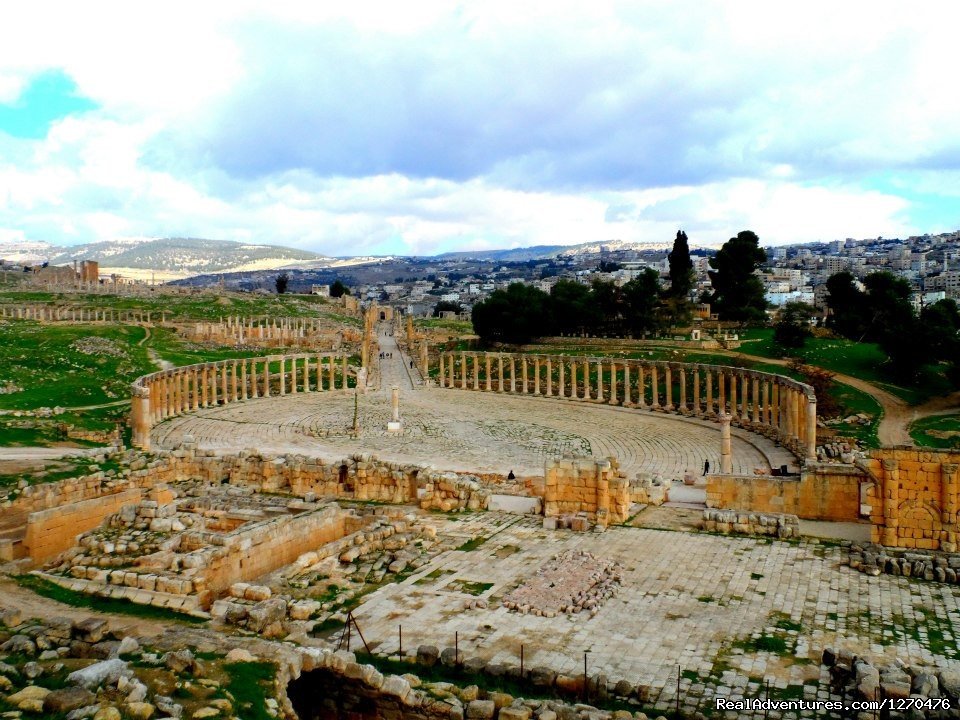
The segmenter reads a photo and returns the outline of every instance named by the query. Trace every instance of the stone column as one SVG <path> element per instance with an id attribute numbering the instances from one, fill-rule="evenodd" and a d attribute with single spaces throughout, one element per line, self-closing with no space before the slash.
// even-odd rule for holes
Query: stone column
<path id="1" fill-rule="evenodd" d="M 492 388 L 491 387 L 492 374 L 491 367 L 491 357 L 489 353 L 484 353 L 485 379 L 485 391 L 490 392 Z"/>
<path id="2" fill-rule="evenodd" d="M 651 381 L 651 386 L 652 398 L 651 409 L 656 410 L 660 409 L 661 406 L 659 402 L 659 385 L 658 368 L 656 364 L 655 364 L 650 367 Z"/>
<path id="3" fill-rule="evenodd" d="M 429 352 L 427 340 L 425 338 L 420 344 L 420 370 L 423 376 L 424 386 L 429 385 Z"/>
<path id="4" fill-rule="evenodd" d="M 263 397 L 267 398 L 271 396 L 271 378 L 270 363 L 271 359 L 269 355 L 264 361 L 263 374 L 263 382 L 264 386 L 263 393 Z"/>
<path id="5" fill-rule="evenodd" d="M 181 381 L 181 376 L 179 370 L 172 370 L 170 378 L 171 394 L 171 399 L 172 403 L 171 410 L 171 415 L 176 416 L 181 414 L 181 398 L 182 394 Z"/>
<path id="6" fill-rule="evenodd" d="M 226 405 L 229 401 L 228 378 L 228 366 L 226 361 L 223 361 L 220 365 L 221 396 L 222 400 L 222 404 Z"/>
<path id="7" fill-rule="evenodd" d="M 540 395 L 540 357 L 536 356 L 534 359 L 534 395 Z"/>
<path id="8" fill-rule="evenodd" d="M 570 359 L 570 382 L 571 388 L 570 397 L 574 400 L 579 398 L 577 382 L 577 363 L 575 359 Z"/>
<path id="9" fill-rule="evenodd" d="M 893 547 L 898 546 L 899 508 L 899 470 L 897 461 L 892 459 L 885 459 L 881 461 L 883 472 L 883 485 L 882 490 L 883 496 L 883 527 L 880 541 L 883 545 Z"/>
<path id="10" fill-rule="evenodd" d="M 800 406 L 800 393 L 794 389 L 791 393 L 792 404 L 791 404 L 793 437 L 799 442 L 801 435 Z"/>
<path id="11" fill-rule="evenodd" d="M 200 408 L 201 392 L 199 384 L 198 370 L 196 366 L 191 367 L 192 401 L 192 410 L 196 411 Z"/>
<path id="12" fill-rule="evenodd" d="M 705 386 L 706 394 L 706 414 L 711 417 L 714 413 L 713 382 L 714 371 L 709 367 L 706 371 L 706 388 Z"/>
<path id="13" fill-rule="evenodd" d="M 498 369 L 498 386 L 497 391 L 501 393 L 504 392 L 504 371 L 503 356 L 501 352 L 497 357 Z"/>
<path id="14" fill-rule="evenodd" d="M 279 394 L 283 397 L 286 393 L 286 356 L 281 355 L 279 358 Z"/>
<path id="15" fill-rule="evenodd" d="M 399 413 L 399 386 L 392 386 L 391 397 L 392 419 L 395 422 L 399 422 L 400 418 Z"/>
<path id="16" fill-rule="evenodd" d="M 646 391 L 645 384 L 646 386 L 645 368 L 644 364 L 638 362 L 638 398 L 637 403 L 638 407 L 643 408 L 648 407 L 646 400 Z"/>
<path id="17" fill-rule="evenodd" d="M 480 390 L 480 381 L 479 376 L 480 374 L 479 357 L 476 353 L 472 353 L 473 369 L 473 390 Z"/>
<path id="18" fill-rule="evenodd" d="M 753 405 L 752 410 L 752 420 L 755 425 L 760 423 L 761 400 L 760 402 L 760 383 L 758 375 L 752 375 L 752 401 Z"/>
<path id="19" fill-rule="evenodd" d="M 807 462 L 816 462 L 816 400 L 814 396 L 807 396 L 806 401 L 806 445 L 805 452 Z"/>
<path id="20" fill-rule="evenodd" d="M 732 418 L 730 414 L 725 412 L 720 414 L 721 428 L 721 472 L 724 474 L 732 474 L 731 427 L 731 422 Z"/>
<path id="21" fill-rule="evenodd" d="M 238 365 L 237 361 L 233 361 L 231 371 L 231 388 L 230 401 L 236 401 L 239 399 L 238 379 Z"/>
<path id="22" fill-rule="evenodd" d="M 770 384 L 769 380 L 765 379 L 762 381 L 761 394 L 761 422 L 765 425 L 770 426 Z"/>
<path id="23" fill-rule="evenodd" d="M 336 385 L 335 375 L 336 369 L 335 358 L 332 354 L 328 356 L 329 360 L 328 377 L 330 390 L 336 390 Z"/>
<path id="24" fill-rule="evenodd" d="M 460 356 L 461 360 L 460 369 L 461 373 L 460 384 L 461 389 L 467 389 L 467 357 L 465 353 L 461 352 Z"/>
<path id="25" fill-rule="evenodd" d="M 674 408 L 673 400 L 672 377 L 672 370 L 671 365 L 667 364 L 665 368 L 665 400 L 666 402 L 663 409 L 668 412 L 672 411 Z"/>
<path id="26" fill-rule="evenodd" d="M 219 391 L 218 384 L 219 380 L 217 372 L 217 367 L 215 363 L 211 363 L 209 366 L 209 381 L 210 403 L 210 407 L 216 407 L 218 404 L 218 395 Z"/>
<path id="27" fill-rule="evenodd" d="M 596 363 L 597 375 L 597 387 L 596 400 L 601 403 L 604 399 L 603 376 L 603 367 L 602 360 L 598 359 Z M 587 366 L 589 369 L 589 360 Z"/>
<path id="28" fill-rule="evenodd" d="M 618 404 L 617 391 L 617 369 L 615 361 L 610 361 L 610 395 L 609 402 L 612 406 Z"/>
<path id="29" fill-rule="evenodd" d="M 441 352 L 438 357 L 438 384 L 440 388 L 445 388 L 445 379 L 444 375 L 445 367 L 445 354 Z"/>
<path id="30" fill-rule="evenodd" d="M 134 386 L 132 394 L 131 420 L 132 428 L 132 440 L 134 445 L 143 450 L 150 450 L 150 432 L 152 425 L 150 402 L 150 389 L 140 386 Z"/>
<path id="31" fill-rule="evenodd" d="M 737 374 L 734 372 L 730 372 L 729 377 L 729 408 L 730 408 L 729 412 L 734 419 L 739 418 L 737 399 Z"/>
<path id="32" fill-rule="evenodd" d="M 510 393 L 516 393 L 516 358 L 512 353 L 509 357 L 510 381 Z"/>
<path id="33" fill-rule="evenodd" d="M 624 396 L 623 405 L 628 406 L 632 405 L 632 393 L 630 373 L 631 361 L 626 359 L 624 362 Z"/>
<path id="34" fill-rule="evenodd" d="M 686 371 L 684 367 L 681 367 L 679 371 L 680 373 L 680 379 L 679 383 L 680 387 L 680 399 L 679 412 L 686 414 L 688 409 L 687 404 L 686 381 Z"/>
<path id="35" fill-rule="evenodd" d="M 295 394 L 298 392 L 297 359 L 296 355 L 290 357 L 291 374 L 290 387 L 290 393 Z"/>
<path id="36" fill-rule="evenodd" d="M 240 399 L 244 400 L 248 399 L 248 389 L 247 385 L 248 379 L 248 367 L 247 369 L 248 361 L 246 360 L 242 360 L 240 366 Z"/>
<path id="37" fill-rule="evenodd" d="M 566 398 L 565 377 L 565 361 L 562 357 L 558 357 L 558 397 L 562 398 Z"/>
<path id="38" fill-rule="evenodd" d="M 718 409 L 718 413 L 726 413 L 726 405 L 727 401 L 726 392 L 726 371 L 721 369 L 717 372 L 718 388 L 717 399 Z"/>
<path id="39" fill-rule="evenodd" d="M 700 394 L 700 371 L 698 366 L 695 366 L 692 371 L 693 395 L 693 414 L 698 417 L 702 414 Z"/>
<path id="40" fill-rule="evenodd" d="M 308 393 L 310 388 L 309 380 L 310 360 L 310 355 L 303 356 L 302 390 L 304 393 Z"/>
<path id="41" fill-rule="evenodd" d="M 750 413 L 748 405 L 749 384 L 747 375 L 742 370 L 740 374 L 741 398 L 741 412 L 740 414 L 742 423 L 747 424 L 750 418 Z"/>
<path id="42" fill-rule="evenodd" d="M 348 365 L 346 353 L 341 356 L 341 389 L 344 390 L 348 389 Z"/>
<path id="43" fill-rule="evenodd" d="M 522 378 L 521 376 L 522 384 L 522 394 L 527 394 L 528 390 L 528 362 L 525 354 L 522 358 Z"/>

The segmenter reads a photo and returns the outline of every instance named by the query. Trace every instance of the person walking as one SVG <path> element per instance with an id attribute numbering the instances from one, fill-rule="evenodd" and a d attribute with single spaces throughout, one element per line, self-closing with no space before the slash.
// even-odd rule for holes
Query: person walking
<path id="1" fill-rule="evenodd" d="M 704 465 L 703 476 L 704 476 L 709 472 L 710 466 L 709 460 L 705 460 Z"/>

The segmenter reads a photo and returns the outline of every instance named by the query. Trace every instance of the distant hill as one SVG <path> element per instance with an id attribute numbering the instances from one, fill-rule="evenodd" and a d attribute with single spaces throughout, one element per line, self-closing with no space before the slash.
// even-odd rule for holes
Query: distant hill
<path id="1" fill-rule="evenodd" d="M 435 256 L 438 260 L 450 260 L 465 259 L 522 262 L 529 260 L 545 260 L 560 257 L 571 257 L 596 254 L 605 251 L 658 251 L 672 248 L 673 241 L 655 242 L 635 242 L 614 239 L 588 242 L 572 245 L 545 245 L 508 249 L 498 249 L 445 253 Z"/>
<path id="2" fill-rule="evenodd" d="M 96 260 L 105 268 L 125 268 L 187 274 L 212 273 L 274 268 L 300 261 L 320 260 L 324 257 L 313 252 L 278 246 L 248 244 L 234 241 L 187 238 L 164 238 L 105 241 L 64 248 L 49 258 L 51 264 L 68 264 L 76 260 Z"/>
<path id="3" fill-rule="evenodd" d="M 40 241 L 9 241 L 0 243 L 0 260 L 4 260 L 10 263 L 28 265 L 38 264 L 48 259 L 50 254 L 61 249 L 49 243 Z"/>

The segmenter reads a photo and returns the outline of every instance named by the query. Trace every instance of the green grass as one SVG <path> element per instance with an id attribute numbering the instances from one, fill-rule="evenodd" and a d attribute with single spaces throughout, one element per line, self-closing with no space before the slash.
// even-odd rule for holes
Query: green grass
<path id="1" fill-rule="evenodd" d="M 70 590 L 35 575 L 21 575 L 13 577 L 17 584 L 34 592 L 39 595 L 73 607 L 80 607 L 106 613 L 121 614 L 156 620 L 175 621 L 196 624 L 205 622 L 204 619 L 177 612 L 170 609 L 138 604 L 123 599 L 103 598 Z"/>
<path id="2" fill-rule="evenodd" d="M 803 348 L 795 353 L 806 363 L 873 383 L 911 404 L 918 404 L 933 396 L 948 392 L 950 388 L 948 381 L 934 366 L 927 366 L 916 385 L 911 388 L 891 383 L 883 367 L 887 357 L 877 343 L 862 343 L 840 338 L 809 338 Z M 772 328 L 760 328 L 743 331 L 740 335 L 742 342 L 740 350 L 746 354 L 774 358 L 781 357 L 782 353 L 774 342 Z"/>
<path id="3" fill-rule="evenodd" d="M 452 582 L 448 586 L 449 589 L 455 590 L 475 596 L 478 596 L 493 587 L 493 583 L 460 580 Z"/>
<path id="4" fill-rule="evenodd" d="M 482 536 L 479 536 L 467 541 L 455 549 L 457 550 L 466 552 L 473 551 L 477 549 L 486 542 L 487 538 Z"/>
<path id="5" fill-rule="evenodd" d="M 155 314 L 158 320 L 164 310 L 168 320 L 216 320 L 227 315 L 253 317 L 268 315 L 272 317 L 315 317 L 319 315 L 338 316 L 342 308 L 338 303 L 318 296 L 294 294 L 265 296 L 241 293 L 210 293 L 183 295 L 158 294 L 145 297 L 120 296 L 93 294 L 22 291 L 13 287 L 5 286 L 0 289 L 0 303 L 19 304 L 56 303 L 78 308 L 87 308 L 148 311 Z M 350 317 L 351 323 L 359 323 L 359 319 Z"/>
<path id="6" fill-rule="evenodd" d="M 21 391 L 0 395 L 0 409 L 20 410 L 54 406 L 73 407 L 107 403 L 130 398 L 130 384 L 136 377 L 156 369 L 149 358 L 145 347 L 137 344 L 146 336 L 144 328 L 133 326 L 44 325 L 30 321 L 15 321 L 3 326 L 4 343 L 0 343 L 0 381 L 14 383 Z M 72 347 L 74 343 L 90 337 L 108 341 L 118 355 L 85 354 Z"/>
<path id="7" fill-rule="evenodd" d="M 876 448 L 880 445 L 877 433 L 883 410 L 879 402 L 866 392 L 842 383 L 834 382 L 832 395 L 834 399 L 841 408 L 843 417 L 864 413 L 872 417 L 872 422 L 868 425 L 861 425 L 857 423 L 843 423 L 829 426 L 841 436 L 856 438 L 868 448 Z"/>
<path id="8" fill-rule="evenodd" d="M 265 699 L 272 696 L 272 689 L 277 667 L 271 662 L 239 662 L 222 665 L 229 678 L 225 688 L 234 698 L 234 714 L 247 720 L 273 720 L 274 717 L 267 710 Z"/>
<path id="9" fill-rule="evenodd" d="M 910 428 L 910 435 L 917 444 L 928 447 L 947 449 L 960 449 L 960 413 L 945 415 L 923 418 L 913 423 Z"/>

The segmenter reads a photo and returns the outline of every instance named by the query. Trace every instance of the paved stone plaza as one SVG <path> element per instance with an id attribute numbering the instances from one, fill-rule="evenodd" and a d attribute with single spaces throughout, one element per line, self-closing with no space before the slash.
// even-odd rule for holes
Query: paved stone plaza
<path id="1" fill-rule="evenodd" d="M 359 396 L 360 439 L 353 439 L 348 432 L 354 417 L 353 393 L 304 394 L 253 400 L 200 411 L 156 425 L 151 436 L 156 447 L 174 447 L 187 435 L 192 435 L 202 448 L 224 450 L 252 448 L 275 453 L 294 452 L 336 459 L 365 451 L 387 461 L 430 464 L 440 469 L 506 473 L 512 470 L 519 475 L 542 474 L 544 461 L 571 452 L 598 457 L 616 456 L 629 477 L 641 470 L 671 478 L 681 478 L 685 472 L 702 473 L 704 459 L 719 468 L 720 434 L 717 424 L 655 413 L 555 399 L 511 396 L 438 388 L 404 392 L 401 396 L 402 434 L 387 433 L 386 426 L 390 418 L 390 397 L 384 392 Z M 791 455 L 764 438 L 734 429 L 733 450 L 734 472 L 752 474 L 754 469 L 794 462 Z"/>
<path id="2" fill-rule="evenodd" d="M 573 676 L 583 672 L 583 651 L 588 651 L 589 672 L 651 686 L 651 701 L 675 697 L 678 664 L 684 671 L 681 695 L 686 703 L 708 703 L 712 695 L 762 694 L 760 678 L 774 676 L 780 689 L 808 684 L 807 697 L 826 697 L 827 675 L 821 676 L 820 655 L 826 646 L 867 654 L 881 662 L 885 658 L 960 668 L 953 631 L 960 622 L 960 592 L 953 587 L 886 576 L 870 577 L 842 566 L 845 550 L 806 542 L 800 544 L 616 526 L 601 534 L 543 530 L 538 519 L 484 512 L 454 519 L 434 516 L 441 535 L 452 549 L 470 538 L 488 538 L 472 551 L 448 550 L 401 583 L 389 585 L 369 596 L 355 613 L 365 637 L 382 653 L 396 652 L 398 624 L 402 624 L 405 650 L 424 644 L 453 647 L 456 632 L 464 657 L 481 657 L 489 661 L 519 664 L 520 643 L 524 644 L 526 666 L 544 665 Z M 549 618 L 507 611 L 498 601 L 558 555 L 569 550 L 586 550 L 602 561 L 618 561 L 622 566 L 622 587 L 596 612 Z M 784 639 L 786 650 L 768 652 L 745 646 L 761 635 Z M 479 595 L 488 609 L 463 609 L 478 598 L 458 588 L 493 583 Z"/>

